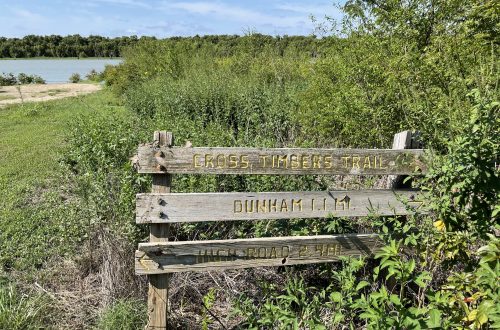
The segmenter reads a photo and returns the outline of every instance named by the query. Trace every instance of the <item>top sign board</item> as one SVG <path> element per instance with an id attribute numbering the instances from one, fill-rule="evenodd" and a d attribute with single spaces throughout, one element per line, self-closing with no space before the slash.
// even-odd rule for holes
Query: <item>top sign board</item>
<path id="1" fill-rule="evenodd" d="M 274 148 L 179 148 L 157 147 L 150 144 L 138 147 L 138 172 L 156 174 L 162 173 L 177 174 L 311 174 L 340 175 L 410 174 L 419 170 L 423 173 L 426 169 L 423 161 L 423 150 L 419 149 L 396 150 L 390 149 L 324 149 Z"/>

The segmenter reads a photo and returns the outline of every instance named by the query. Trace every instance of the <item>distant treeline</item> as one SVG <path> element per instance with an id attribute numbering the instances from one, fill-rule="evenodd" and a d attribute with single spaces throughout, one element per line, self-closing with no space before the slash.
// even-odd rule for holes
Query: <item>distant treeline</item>
<path id="1" fill-rule="evenodd" d="M 0 37 L 0 58 L 63 57 L 121 57 L 123 48 L 133 45 L 142 40 L 154 40 L 156 37 L 146 37 L 128 36 L 113 38 L 108 38 L 100 36 L 93 36 L 83 37 L 78 35 L 61 36 L 57 35 L 43 36 L 29 35 L 22 38 L 10 38 Z M 231 55 L 248 48 L 249 39 L 236 35 L 216 35 L 212 36 L 174 37 L 164 39 L 168 43 L 177 44 L 181 43 L 190 48 L 196 49 L 208 45 L 215 45 L 218 53 L 223 56 Z M 262 47 L 273 47 L 279 52 L 284 52 L 288 49 L 295 49 L 304 52 L 310 51 L 314 57 L 318 44 L 328 43 L 329 38 L 319 39 L 313 36 L 289 36 L 277 37 L 255 34 L 250 39 L 254 47 L 256 43 Z"/>
<path id="2" fill-rule="evenodd" d="M 126 46 L 132 45 L 140 39 L 135 36 L 126 37 L 108 38 L 100 36 L 95 36 L 83 37 L 78 35 L 61 36 L 57 35 L 43 36 L 29 35 L 22 38 L 10 38 L 0 37 L 0 58 L 20 58 L 43 57 L 120 57 L 121 49 Z"/>

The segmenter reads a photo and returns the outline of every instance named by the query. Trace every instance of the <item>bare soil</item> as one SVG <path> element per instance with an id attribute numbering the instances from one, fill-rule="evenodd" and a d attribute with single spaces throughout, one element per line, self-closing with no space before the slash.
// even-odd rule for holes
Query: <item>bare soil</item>
<path id="1" fill-rule="evenodd" d="M 72 83 L 64 83 L 62 84 L 37 84 L 14 86 L 0 86 L 0 107 L 10 104 L 29 102 L 49 101 L 51 100 L 77 96 L 91 93 L 100 90 L 103 86 L 96 84 L 80 83 L 76 84 Z"/>

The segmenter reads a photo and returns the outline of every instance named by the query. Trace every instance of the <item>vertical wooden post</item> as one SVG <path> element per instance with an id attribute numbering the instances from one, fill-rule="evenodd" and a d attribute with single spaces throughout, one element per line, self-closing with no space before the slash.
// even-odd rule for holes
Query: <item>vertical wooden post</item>
<path id="1" fill-rule="evenodd" d="M 147 277 L 149 281 L 148 296 L 148 323 L 146 327 L 147 330 L 167 329 L 168 315 L 168 286 L 170 275 L 152 275 Z M 171 193 L 171 174 L 153 174 L 152 193 Z M 163 242 L 168 241 L 170 230 L 170 224 L 150 224 L 150 242 Z M 154 140 L 155 146 L 164 146 L 171 147 L 173 144 L 173 138 L 172 133 L 164 131 L 154 131 Z M 161 153 L 157 153 L 157 157 L 162 157 Z"/>
<path id="2" fill-rule="evenodd" d="M 420 148 L 419 135 L 421 135 L 417 132 L 408 131 L 403 131 L 394 135 L 393 144 L 392 149 L 416 149 Z M 388 175 L 388 188 L 396 189 L 397 188 L 409 188 L 411 185 L 411 183 L 404 183 L 404 179 L 408 176 L 402 175 Z"/>
<path id="3" fill-rule="evenodd" d="M 419 132 L 414 132 L 407 130 L 408 131 L 403 131 L 394 135 L 393 144 L 392 149 L 415 149 L 420 147 L 420 143 L 418 140 L 419 136 Z M 388 188 L 392 189 L 403 188 L 411 188 L 411 182 L 404 182 L 406 175 L 388 175 Z M 394 291 L 397 285 L 396 281 L 393 277 L 389 277 L 386 282 L 386 285 L 390 292 Z M 387 267 L 383 272 L 383 279 L 387 274 Z"/>

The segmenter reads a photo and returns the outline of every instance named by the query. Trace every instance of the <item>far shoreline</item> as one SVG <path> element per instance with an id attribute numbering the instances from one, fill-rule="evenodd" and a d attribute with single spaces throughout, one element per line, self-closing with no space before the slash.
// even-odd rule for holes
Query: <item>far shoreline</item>
<path id="1" fill-rule="evenodd" d="M 71 57 L 30 57 L 28 58 L 0 58 L 0 61 L 5 60 L 123 60 L 123 57 Z"/>

